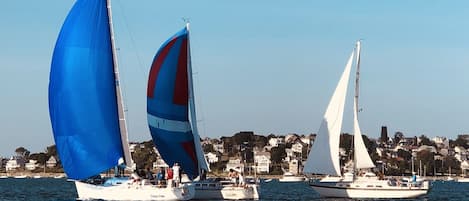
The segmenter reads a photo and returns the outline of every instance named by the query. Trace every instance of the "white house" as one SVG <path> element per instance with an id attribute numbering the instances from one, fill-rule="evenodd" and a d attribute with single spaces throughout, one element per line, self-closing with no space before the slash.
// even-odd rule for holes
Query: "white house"
<path id="1" fill-rule="evenodd" d="M 256 172 L 259 173 L 268 173 L 270 172 L 270 168 L 271 160 L 270 161 L 271 154 L 268 152 L 255 152 L 254 155 L 254 161 L 257 165 L 256 166 Z"/>
<path id="2" fill-rule="evenodd" d="M 299 139 L 305 144 L 308 145 L 308 146 L 312 144 L 313 140 L 315 137 L 315 135 L 311 135 L 313 134 L 305 136 L 304 136 Z"/>
<path id="3" fill-rule="evenodd" d="M 431 140 L 439 147 L 441 147 L 445 148 L 449 147 L 449 140 L 445 137 L 437 137 L 439 136 L 435 137 Z"/>
<path id="4" fill-rule="evenodd" d="M 7 172 L 9 171 L 13 171 L 18 169 L 24 167 L 24 161 L 21 159 L 14 157 L 11 158 L 11 159 L 7 161 L 5 168 Z"/>
<path id="5" fill-rule="evenodd" d="M 51 156 L 46 162 L 46 166 L 49 168 L 51 168 L 56 167 L 57 163 L 57 159 L 56 161 L 55 157 Z"/>
<path id="6" fill-rule="evenodd" d="M 244 170 L 244 163 L 241 163 L 241 159 L 237 158 L 231 158 L 226 165 L 226 167 L 225 171 L 229 171 L 231 169 L 239 169 Z"/>
<path id="7" fill-rule="evenodd" d="M 39 165 L 36 160 L 29 160 L 29 162 L 25 164 L 25 169 L 27 170 L 31 170 L 31 171 L 36 169 Z"/>
<path id="8" fill-rule="evenodd" d="M 270 138 L 268 142 L 271 147 L 276 147 L 281 144 L 284 144 L 285 143 L 284 138 L 278 137 L 272 137 L 274 138 Z"/>
<path id="9" fill-rule="evenodd" d="M 219 158 L 217 154 L 209 152 L 210 153 L 205 154 L 205 158 L 207 159 L 207 162 L 211 164 L 212 163 L 217 163 L 219 160 Z"/>
<path id="10" fill-rule="evenodd" d="M 437 153 L 437 151 L 435 147 L 426 145 L 422 145 L 418 148 L 418 152 L 425 150 L 433 153 Z"/>
<path id="11" fill-rule="evenodd" d="M 294 153 L 298 153 L 300 154 L 302 153 L 303 145 L 302 143 L 298 142 L 294 143 L 292 146 L 292 150 Z"/>
<path id="12" fill-rule="evenodd" d="M 157 168 L 161 168 L 161 167 L 165 168 L 170 166 L 161 158 L 157 158 L 157 159 L 153 164 L 153 169 Z"/>
<path id="13" fill-rule="evenodd" d="M 289 172 L 290 172 L 296 175 L 300 173 L 301 171 L 300 172 L 301 167 L 299 161 L 296 159 L 294 159 L 290 161 L 289 164 Z"/>
<path id="14" fill-rule="evenodd" d="M 286 157 L 285 156 L 284 161 L 289 162 L 290 162 L 292 158 L 294 158 L 293 150 L 289 148 L 287 148 L 285 149 Z"/>
<path id="15" fill-rule="evenodd" d="M 220 143 L 213 144 L 213 146 L 214 150 L 223 154 L 224 152 L 224 143 L 222 142 Z"/>

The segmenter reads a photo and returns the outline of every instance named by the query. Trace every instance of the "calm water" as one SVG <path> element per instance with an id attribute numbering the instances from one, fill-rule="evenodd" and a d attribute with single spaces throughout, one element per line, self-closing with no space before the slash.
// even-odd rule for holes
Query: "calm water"
<path id="1" fill-rule="evenodd" d="M 54 200 L 71 201 L 77 197 L 73 182 L 68 182 L 64 179 L 54 179 L 44 178 L 42 179 L 0 179 L 0 201 L 18 200 L 45 201 Z M 323 199 L 304 183 L 280 183 L 275 180 L 267 183 L 262 183 L 261 188 L 261 194 L 262 200 L 292 200 L 305 201 L 309 200 L 316 201 L 345 201 L 349 199 Z M 441 182 L 434 182 L 433 187 L 428 195 L 419 199 L 409 199 L 413 201 L 421 200 L 426 201 L 456 201 L 469 200 L 469 183 Z"/>

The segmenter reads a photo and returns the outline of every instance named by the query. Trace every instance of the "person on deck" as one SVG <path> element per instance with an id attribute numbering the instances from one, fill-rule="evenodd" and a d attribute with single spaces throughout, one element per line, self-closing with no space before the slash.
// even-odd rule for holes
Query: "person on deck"
<path id="1" fill-rule="evenodd" d="M 173 187 L 173 171 L 172 169 L 168 167 L 167 169 L 166 167 L 166 171 L 167 187 L 170 188 L 168 187 Z"/>
<path id="2" fill-rule="evenodd" d="M 147 167 L 146 172 L 146 180 L 147 178 L 150 183 L 154 183 L 154 177 L 153 172 L 149 169 L 151 168 Z"/>
<path id="3" fill-rule="evenodd" d="M 178 187 L 180 182 L 181 182 L 180 173 L 180 165 L 179 167 L 178 163 L 174 163 L 173 168 L 172 166 L 173 175 L 173 179 L 175 182 L 175 186 Z"/>

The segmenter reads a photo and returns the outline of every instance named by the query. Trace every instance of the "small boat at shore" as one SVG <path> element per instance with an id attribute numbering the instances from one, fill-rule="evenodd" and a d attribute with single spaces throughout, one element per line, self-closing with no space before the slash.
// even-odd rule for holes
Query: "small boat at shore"
<path id="1" fill-rule="evenodd" d="M 305 177 L 300 175 L 296 175 L 290 172 L 285 172 L 281 178 L 279 178 L 279 182 L 301 182 L 305 181 Z"/>

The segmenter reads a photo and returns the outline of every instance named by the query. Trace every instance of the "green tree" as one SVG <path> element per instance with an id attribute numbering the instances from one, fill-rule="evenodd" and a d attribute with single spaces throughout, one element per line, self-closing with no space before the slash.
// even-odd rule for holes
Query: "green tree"
<path id="1" fill-rule="evenodd" d="M 205 144 L 204 146 L 203 144 L 203 149 L 204 153 L 215 152 L 214 146 L 211 144 Z"/>
<path id="2" fill-rule="evenodd" d="M 464 149 L 468 149 L 469 148 L 468 141 L 464 137 L 460 135 L 461 136 L 458 136 L 456 140 L 452 141 L 451 139 L 450 141 L 450 145 L 451 147 L 460 146 L 466 148 Z"/>
<path id="3" fill-rule="evenodd" d="M 398 131 L 396 132 L 395 132 L 393 140 L 395 144 L 398 144 L 400 140 L 404 138 L 404 134 L 402 132 Z"/>
<path id="4" fill-rule="evenodd" d="M 408 151 L 402 150 L 404 149 L 399 149 L 397 152 L 398 157 L 400 157 L 407 161 L 410 161 L 412 158 L 412 154 Z"/>
<path id="5" fill-rule="evenodd" d="M 23 147 L 19 147 L 15 149 L 15 151 L 16 155 L 21 157 L 25 159 L 29 159 L 28 158 L 30 154 L 30 151 Z"/>
<path id="6" fill-rule="evenodd" d="M 133 159 L 137 166 L 137 169 L 144 169 L 152 166 L 153 162 L 155 162 L 157 156 L 154 150 L 154 145 L 152 141 L 150 140 L 151 141 L 146 141 L 140 144 L 141 146 L 136 146 L 136 148 L 132 156 Z"/>
<path id="7" fill-rule="evenodd" d="M 427 150 L 423 150 L 417 153 L 417 161 L 421 162 L 422 164 L 422 168 L 426 168 L 426 173 L 431 175 L 433 174 L 434 164 L 434 153 L 431 152 Z M 423 169 L 422 170 L 423 172 Z"/>
<path id="8" fill-rule="evenodd" d="M 44 165 L 48 159 L 47 154 L 46 154 L 42 152 L 38 153 L 34 153 L 29 156 L 29 159 L 34 160 L 36 160 L 39 164 Z"/>
<path id="9" fill-rule="evenodd" d="M 420 141 L 419 145 L 435 146 L 436 146 L 435 143 L 430 140 L 427 136 L 423 135 L 422 135 L 419 137 Z"/>
<path id="10" fill-rule="evenodd" d="M 348 156 L 350 153 L 353 140 L 353 135 L 347 134 L 349 133 L 345 133 L 340 136 L 340 147 L 344 149 L 345 149 L 345 150 Z M 314 147 L 314 144 L 313 145 Z"/>
<path id="11" fill-rule="evenodd" d="M 285 146 L 284 144 L 280 144 L 280 145 L 271 149 L 271 159 L 273 163 L 281 163 L 284 158 L 286 157 Z"/>
<path id="12" fill-rule="evenodd" d="M 362 138 L 369 154 L 375 151 L 377 146 L 377 144 L 373 141 L 370 140 L 366 135 L 362 135 Z"/>

